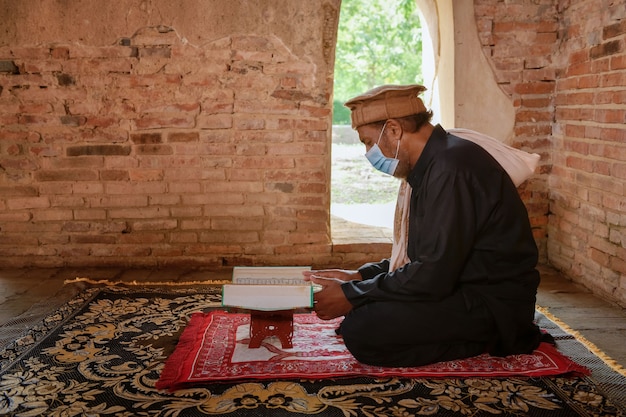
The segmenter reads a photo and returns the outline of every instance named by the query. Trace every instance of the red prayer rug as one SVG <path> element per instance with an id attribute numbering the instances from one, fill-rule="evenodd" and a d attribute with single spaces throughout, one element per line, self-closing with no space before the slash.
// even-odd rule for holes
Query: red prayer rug
<path id="1" fill-rule="evenodd" d="M 175 390 L 186 386 L 209 382 L 228 382 L 246 380 L 279 379 L 317 379 L 360 376 L 421 378 L 492 377 L 526 376 L 531 377 L 570 374 L 587 375 L 590 371 L 559 353 L 552 344 L 542 343 L 532 354 L 512 355 L 505 357 L 496 357 L 486 354 L 466 359 L 443 362 L 417 367 L 390 368 L 366 365 L 359 362 L 351 355 L 335 331 L 342 319 L 323 321 L 314 314 L 294 314 L 293 347 L 284 349 L 277 337 L 266 338 L 259 348 L 249 348 L 250 334 L 250 315 L 220 311 L 212 311 L 207 313 L 197 313 L 192 316 L 173 353 L 168 359 L 156 385 L 157 389 Z"/>

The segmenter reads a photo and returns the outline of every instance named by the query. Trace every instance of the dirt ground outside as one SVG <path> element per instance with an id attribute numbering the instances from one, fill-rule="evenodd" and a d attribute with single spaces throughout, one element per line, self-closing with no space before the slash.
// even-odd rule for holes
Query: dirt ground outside
<path id="1" fill-rule="evenodd" d="M 376 226 L 392 228 L 395 205 L 399 184 L 399 180 L 375 170 L 364 156 L 365 148 L 360 142 L 356 133 L 347 126 L 335 127 L 333 131 L 331 185 L 331 213 L 350 221 Z"/>

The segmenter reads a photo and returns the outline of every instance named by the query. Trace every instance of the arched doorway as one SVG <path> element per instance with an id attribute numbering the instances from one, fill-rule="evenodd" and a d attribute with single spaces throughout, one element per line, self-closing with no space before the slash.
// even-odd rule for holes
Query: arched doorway
<path id="1" fill-rule="evenodd" d="M 420 67 L 422 56 L 421 25 L 415 0 L 351 0 L 342 3 L 340 17 L 335 65 L 335 98 L 334 103 L 331 186 L 331 215 L 359 225 L 392 229 L 397 191 L 399 184 L 398 180 L 375 171 L 364 157 L 365 151 L 356 134 L 350 127 L 349 112 L 342 104 L 346 100 L 380 84 L 399 84 L 422 83 L 422 72 Z"/>
<path id="2" fill-rule="evenodd" d="M 510 142 L 514 134 L 515 109 L 510 96 L 506 94 L 498 84 L 489 62 L 485 56 L 478 35 L 473 2 L 446 0 L 406 0 L 414 2 L 417 13 L 415 18 L 421 28 L 421 60 L 422 82 L 428 89 L 423 97 L 426 104 L 434 113 L 433 122 L 442 124 L 444 128 L 460 127 L 477 130 L 506 142 Z M 393 215 L 394 200 L 382 215 L 389 220 Z M 337 234 L 331 218 L 331 231 L 334 241 Z M 336 200 L 331 190 L 331 215 Z M 372 216 L 366 210 L 362 217 Z M 349 240 L 344 231 L 343 241 Z M 376 223 L 372 227 L 381 228 Z M 334 159 L 339 155 L 333 154 Z M 331 173 L 331 179 L 335 176 Z"/>

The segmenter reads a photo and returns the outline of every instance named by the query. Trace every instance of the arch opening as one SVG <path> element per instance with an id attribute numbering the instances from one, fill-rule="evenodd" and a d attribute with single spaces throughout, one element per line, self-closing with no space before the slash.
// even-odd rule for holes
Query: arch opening
<path id="1" fill-rule="evenodd" d="M 399 180 L 376 171 L 364 157 L 365 150 L 359 140 L 358 135 L 350 126 L 349 110 L 342 105 L 350 98 L 378 85 L 385 84 L 425 84 L 429 89 L 427 105 L 433 105 L 431 88 L 433 81 L 427 78 L 434 68 L 434 60 L 429 31 L 425 30 L 424 15 L 417 0 L 352 0 L 342 3 L 337 38 L 334 85 L 331 179 L 331 232 L 334 242 L 339 234 L 344 239 L 350 240 L 350 232 L 355 240 L 362 238 L 364 230 L 374 243 L 378 238 L 390 240 Z"/>

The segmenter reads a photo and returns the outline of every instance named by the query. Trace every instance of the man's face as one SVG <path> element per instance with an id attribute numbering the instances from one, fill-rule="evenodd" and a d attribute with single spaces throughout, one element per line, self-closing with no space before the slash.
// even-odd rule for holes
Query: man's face
<path id="1" fill-rule="evenodd" d="M 369 124 L 357 128 L 357 133 L 358 131 L 360 141 L 364 144 L 366 148 L 366 152 L 370 150 L 372 146 L 378 142 L 378 139 L 382 130 L 383 126 L 374 124 Z M 387 153 L 383 150 L 383 143 L 385 139 L 381 138 L 381 143 L 379 143 L 379 146 L 385 155 L 387 157 Z"/>
<path id="2" fill-rule="evenodd" d="M 398 151 L 397 157 L 399 163 L 393 176 L 397 178 L 406 178 L 410 170 L 408 158 L 403 149 L 402 142 L 402 133 L 397 134 L 398 128 L 390 132 L 390 120 L 385 127 L 381 124 L 369 124 L 357 128 L 360 140 L 365 146 L 366 153 L 377 143 L 382 152 L 385 157 L 392 158 L 396 157 L 396 151 Z"/>

